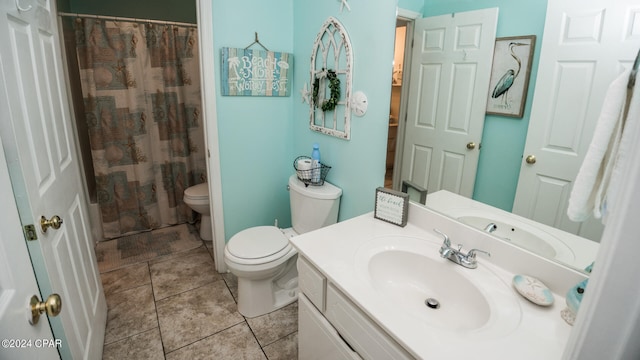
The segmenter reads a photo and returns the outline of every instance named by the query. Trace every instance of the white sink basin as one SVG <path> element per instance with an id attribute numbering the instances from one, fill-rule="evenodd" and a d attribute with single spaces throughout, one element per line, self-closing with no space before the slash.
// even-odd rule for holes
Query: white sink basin
<path id="1" fill-rule="evenodd" d="M 355 262 L 357 274 L 372 287 L 380 298 L 412 320 L 421 322 L 432 328 L 461 335 L 504 335 L 515 329 L 521 319 L 521 309 L 511 288 L 483 264 L 480 258 L 478 269 L 468 269 L 440 257 L 438 252 L 439 244 L 413 237 L 397 236 L 380 236 L 369 241 L 357 251 Z M 436 299 L 440 308 L 431 308 L 424 303 L 428 299 Z"/>
<path id="2" fill-rule="evenodd" d="M 537 254 L 551 259 L 555 259 L 567 263 L 572 263 L 575 259 L 575 255 L 569 246 L 556 237 L 552 235 L 527 224 L 518 221 L 514 219 L 504 219 L 497 215 L 471 214 L 456 217 L 462 222 L 478 229 L 483 230 L 492 223 L 498 227 L 491 234 Z"/>

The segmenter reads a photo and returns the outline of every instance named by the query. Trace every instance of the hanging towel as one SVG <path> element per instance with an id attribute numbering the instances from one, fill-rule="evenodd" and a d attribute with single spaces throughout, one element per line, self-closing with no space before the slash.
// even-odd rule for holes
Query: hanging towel
<path id="1" fill-rule="evenodd" d="M 639 115 L 638 103 L 640 99 L 638 92 L 632 97 L 626 124 L 624 118 L 624 112 L 627 96 L 627 87 L 630 71 L 625 71 L 609 86 L 595 130 L 594 135 L 576 179 L 572 190 L 567 211 L 568 217 L 574 221 L 585 221 L 591 214 L 596 218 L 602 218 L 604 213 L 611 208 L 612 193 L 616 192 L 617 181 L 616 177 L 620 172 L 618 165 L 623 157 L 629 141 L 623 141 L 623 129 Z"/>
<path id="2" fill-rule="evenodd" d="M 640 81 L 636 81 L 634 88 L 631 92 L 631 97 L 627 98 L 628 102 L 628 113 L 622 126 L 623 128 L 620 141 L 619 146 L 610 179 L 610 183 L 605 194 L 602 198 L 602 203 L 600 207 L 600 211 L 602 215 L 603 223 L 606 223 L 607 219 L 615 209 L 615 203 L 618 198 L 618 194 L 624 170 L 623 166 L 627 163 L 634 154 L 630 153 L 634 141 L 639 141 L 633 137 L 637 132 L 637 127 L 640 122 Z"/>

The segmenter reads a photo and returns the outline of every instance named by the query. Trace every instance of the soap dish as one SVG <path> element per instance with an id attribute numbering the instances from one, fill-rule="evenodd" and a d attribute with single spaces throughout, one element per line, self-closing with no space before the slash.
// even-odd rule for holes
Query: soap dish
<path id="1" fill-rule="evenodd" d="M 515 275 L 513 279 L 513 285 L 517 292 L 529 301 L 541 306 L 550 306 L 554 301 L 554 297 L 549 288 L 544 285 L 541 281 L 533 277 L 522 275 Z"/>

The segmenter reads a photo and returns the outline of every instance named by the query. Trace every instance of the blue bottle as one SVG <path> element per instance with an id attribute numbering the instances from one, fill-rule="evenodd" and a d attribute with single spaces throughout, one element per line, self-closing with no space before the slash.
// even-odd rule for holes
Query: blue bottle
<path id="1" fill-rule="evenodd" d="M 311 182 L 314 183 L 320 183 L 321 179 L 321 168 L 320 157 L 319 144 L 315 143 L 314 142 L 311 156 L 312 160 L 312 173 Z"/>

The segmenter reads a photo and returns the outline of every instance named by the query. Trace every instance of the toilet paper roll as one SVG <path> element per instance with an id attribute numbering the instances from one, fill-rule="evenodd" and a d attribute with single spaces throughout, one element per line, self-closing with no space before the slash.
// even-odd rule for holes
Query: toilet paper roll
<path id="1" fill-rule="evenodd" d="M 311 159 L 301 159 L 297 161 L 296 169 L 297 167 L 297 174 L 299 178 L 306 180 L 311 179 L 312 171 L 311 172 L 312 163 Z"/>

